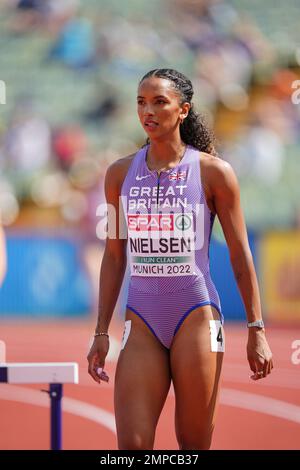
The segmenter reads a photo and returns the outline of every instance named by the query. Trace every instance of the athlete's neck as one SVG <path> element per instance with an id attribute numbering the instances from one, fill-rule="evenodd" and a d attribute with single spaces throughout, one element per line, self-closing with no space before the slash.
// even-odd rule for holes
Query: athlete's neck
<path id="1" fill-rule="evenodd" d="M 159 142 L 151 141 L 148 150 L 146 159 L 147 165 L 150 170 L 163 171 L 177 166 L 180 161 L 183 157 L 186 148 L 186 144 L 182 141 Z"/>

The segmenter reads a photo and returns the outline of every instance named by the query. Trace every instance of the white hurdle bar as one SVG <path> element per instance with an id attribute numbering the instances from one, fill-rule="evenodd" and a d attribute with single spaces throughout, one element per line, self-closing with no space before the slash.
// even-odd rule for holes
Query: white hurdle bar
<path id="1" fill-rule="evenodd" d="M 0 383 L 19 384 L 49 383 L 50 390 L 42 390 L 49 393 L 51 401 L 51 450 L 61 450 L 62 446 L 62 424 L 61 401 L 63 393 L 63 383 L 70 383 L 79 384 L 78 364 L 74 362 L 70 363 L 11 363 L 0 362 Z"/>

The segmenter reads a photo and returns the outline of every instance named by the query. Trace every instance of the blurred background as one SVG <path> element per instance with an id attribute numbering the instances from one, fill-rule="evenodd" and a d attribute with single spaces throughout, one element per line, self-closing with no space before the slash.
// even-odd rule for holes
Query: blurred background
<path id="1" fill-rule="evenodd" d="M 88 341 L 96 320 L 98 278 L 104 243 L 96 237 L 97 206 L 104 201 L 103 181 L 108 165 L 119 158 L 136 151 L 146 140 L 136 114 L 136 92 L 139 79 L 152 68 L 167 67 L 178 69 L 192 80 L 195 92 L 194 101 L 196 108 L 205 115 L 217 134 L 219 155 L 232 165 L 240 181 L 242 203 L 260 285 L 264 318 L 273 328 L 291 328 L 295 339 L 299 337 L 300 311 L 300 54 L 299 1 L 291 0 L 282 3 L 272 0 L 132 0 L 0 0 L 0 211 L 7 240 L 8 270 L 0 292 L 0 338 L 6 340 L 9 360 L 71 359 L 84 360 Z M 243 305 L 236 287 L 220 225 L 215 223 L 211 251 L 212 276 L 219 290 L 225 318 L 234 330 L 245 317 Z M 112 344 L 111 361 L 116 359 L 125 310 L 127 273 L 117 305 L 112 327 L 117 341 Z M 78 340 L 68 344 L 67 353 L 62 352 L 66 335 L 70 343 L 72 334 Z M 0 449 L 14 445 L 0 442 Z M 47 345 L 42 350 L 37 338 Z"/>

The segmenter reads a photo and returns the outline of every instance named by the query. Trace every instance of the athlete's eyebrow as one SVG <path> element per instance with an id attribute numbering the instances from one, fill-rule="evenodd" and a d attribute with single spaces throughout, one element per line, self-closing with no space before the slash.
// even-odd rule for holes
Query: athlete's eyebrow
<path id="1" fill-rule="evenodd" d="M 153 97 L 155 98 L 153 99 L 160 98 L 168 99 L 166 96 L 162 95 L 157 95 Z M 143 96 L 139 96 L 141 95 L 137 96 L 137 99 L 146 98 Z"/>

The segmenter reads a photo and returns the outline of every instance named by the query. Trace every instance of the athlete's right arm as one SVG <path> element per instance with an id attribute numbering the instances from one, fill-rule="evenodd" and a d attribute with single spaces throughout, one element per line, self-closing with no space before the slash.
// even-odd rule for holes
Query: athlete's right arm
<path id="1" fill-rule="evenodd" d="M 121 227 L 119 220 L 119 210 L 122 215 L 122 209 L 121 202 L 119 197 L 125 170 L 124 159 L 115 162 L 107 169 L 105 180 L 105 193 L 107 205 L 115 210 L 108 210 L 107 229 L 108 232 L 106 240 L 105 249 L 101 265 L 99 288 L 99 308 L 96 332 L 107 332 L 118 297 L 123 280 L 126 267 L 126 244 L 127 238 L 120 238 Z M 94 338 L 93 344 L 87 357 L 89 364 L 89 373 L 97 383 L 101 383 L 97 373 L 97 368 L 104 368 L 104 364 L 109 348 L 109 340 L 107 336 L 102 335 Z"/>

